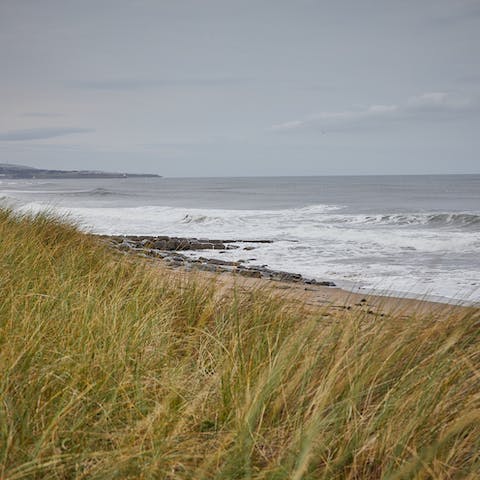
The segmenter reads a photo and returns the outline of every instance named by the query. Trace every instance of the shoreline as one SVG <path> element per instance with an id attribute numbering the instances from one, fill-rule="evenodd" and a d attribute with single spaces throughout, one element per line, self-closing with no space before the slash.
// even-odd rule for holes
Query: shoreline
<path id="1" fill-rule="evenodd" d="M 397 318 L 407 318 L 413 315 L 428 315 L 434 317 L 440 317 L 452 312 L 458 313 L 477 309 L 479 307 L 450 304 L 423 299 L 367 294 L 353 292 L 337 287 L 330 287 L 319 285 L 306 285 L 285 281 L 260 278 L 250 278 L 227 272 L 215 273 L 198 270 L 194 272 L 169 267 L 173 274 L 187 277 L 192 274 L 197 279 L 206 283 L 215 282 L 219 289 L 219 295 L 235 289 L 243 293 L 248 293 L 258 289 L 287 300 L 290 305 L 295 305 L 310 312 L 315 311 L 321 313 L 323 317 L 334 317 L 336 313 L 348 311 L 374 317 L 380 317 L 389 316 Z"/>
<path id="2" fill-rule="evenodd" d="M 447 310 L 476 309 L 478 305 L 468 304 L 450 299 L 424 296 L 420 298 L 397 292 L 380 293 L 373 291 L 362 292 L 348 289 L 330 280 L 318 280 L 305 278 L 301 274 L 271 269 L 266 266 L 248 266 L 241 261 L 228 261 L 217 258 L 191 257 L 182 252 L 199 252 L 203 250 L 216 250 L 220 254 L 226 250 L 239 248 L 237 244 L 244 244 L 246 249 L 253 249 L 252 244 L 273 243 L 273 240 L 203 239 L 184 237 L 117 235 L 95 235 L 105 241 L 108 245 L 125 254 L 133 254 L 153 261 L 157 260 L 174 273 L 181 275 L 193 274 L 201 279 L 217 281 L 221 289 L 237 287 L 244 289 L 265 288 L 290 300 L 296 300 L 310 308 L 321 308 L 358 309 L 369 315 L 425 313 L 442 314 Z"/>

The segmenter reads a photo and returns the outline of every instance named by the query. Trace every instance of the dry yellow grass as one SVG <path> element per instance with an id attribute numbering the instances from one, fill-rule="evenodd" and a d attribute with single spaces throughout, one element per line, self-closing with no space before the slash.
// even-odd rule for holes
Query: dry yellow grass
<path id="1" fill-rule="evenodd" d="M 123 258 L 67 224 L 44 215 L 18 218 L 6 210 L 0 211 L 0 479 L 42 478 L 289 479 L 423 479 L 480 478 L 480 314 L 474 308 L 436 320 L 426 315 L 412 315 L 407 318 L 377 317 L 344 311 L 326 324 L 321 312 L 303 313 L 263 291 L 219 297 L 213 288 L 188 277 L 184 279 L 150 268 L 145 261 Z"/>

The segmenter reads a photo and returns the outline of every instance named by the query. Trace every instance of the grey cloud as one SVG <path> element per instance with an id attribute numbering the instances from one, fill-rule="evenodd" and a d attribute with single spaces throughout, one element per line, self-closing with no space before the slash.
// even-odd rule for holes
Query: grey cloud
<path id="1" fill-rule="evenodd" d="M 1 133 L 0 134 L 0 141 L 23 141 L 45 139 L 79 133 L 90 133 L 96 130 L 93 129 L 85 128 L 62 127 L 49 127 L 45 128 L 37 128 L 17 130 Z"/>
<path id="2" fill-rule="evenodd" d="M 472 98 L 457 94 L 442 92 L 430 92 L 409 98 L 403 110 L 410 111 L 456 112 L 463 111 L 465 112 L 473 110 L 478 106 L 478 102 Z"/>
<path id="3" fill-rule="evenodd" d="M 456 79 L 457 82 L 469 85 L 470 86 L 480 86 L 480 75 L 476 74 L 472 74 L 470 75 L 464 75 Z"/>
<path id="4" fill-rule="evenodd" d="M 362 109 L 339 111 L 329 111 L 313 114 L 303 119 L 293 120 L 270 126 L 270 130 L 276 132 L 283 132 L 317 128 L 327 131 L 340 131 L 364 128 L 366 126 L 383 126 L 394 121 L 413 120 L 428 120 L 432 121 L 458 117 L 459 114 L 467 114 L 480 111 L 478 101 L 461 95 L 443 92 L 429 92 L 417 96 L 411 97 L 402 105 L 372 105 Z"/>
<path id="5" fill-rule="evenodd" d="M 213 87 L 235 85 L 244 83 L 249 79 L 245 77 L 213 76 L 212 77 L 182 78 L 148 79 L 121 78 L 98 80 L 89 80 L 76 83 L 72 86 L 78 88 L 90 90 L 113 91 L 131 91 L 144 90 L 167 87 Z"/>
<path id="6" fill-rule="evenodd" d="M 45 118 L 53 118 L 64 117 L 65 115 L 60 113 L 46 112 L 26 112 L 21 115 L 24 117 Z"/>
<path id="7" fill-rule="evenodd" d="M 438 171 L 438 156 L 450 157 L 451 171 L 478 171 L 480 112 L 478 102 L 453 96 L 454 89 L 480 98 L 480 31 L 479 0 L 406 0 L 401 2 L 342 0 L 331 2 L 317 0 L 205 1 L 111 0 L 77 2 L 61 0 L 31 1 L 0 0 L 0 55 L 0 65 L 6 66 L 0 76 L 0 149 L 9 161 L 48 167 L 64 162 L 73 168 L 95 168 L 144 171 L 160 169 L 163 175 L 297 174 L 326 173 L 333 164 L 346 174 L 372 171 L 372 152 L 383 157 L 382 172 L 400 171 L 394 155 L 401 156 L 404 171 Z M 44 139 L 70 131 L 21 131 L 33 127 L 65 127 L 98 125 L 98 134 Z M 432 93 L 407 100 L 410 95 L 423 92 Z M 274 131 L 285 132 L 273 134 L 267 128 L 275 123 Z M 342 134 L 319 135 L 322 131 Z M 450 171 L 446 159 L 443 172 Z M 78 141 L 79 146 L 63 146 Z"/>
<path id="8" fill-rule="evenodd" d="M 474 21 L 480 19 L 480 2 L 477 0 L 468 0 L 458 1 L 449 3 L 443 12 L 431 16 L 430 23 L 441 27 L 452 26 L 464 22 Z"/>
<path id="9" fill-rule="evenodd" d="M 457 77 L 457 81 L 464 83 L 471 84 L 480 85 L 480 74 L 467 74 L 469 75 L 464 75 L 458 78 Z"/>

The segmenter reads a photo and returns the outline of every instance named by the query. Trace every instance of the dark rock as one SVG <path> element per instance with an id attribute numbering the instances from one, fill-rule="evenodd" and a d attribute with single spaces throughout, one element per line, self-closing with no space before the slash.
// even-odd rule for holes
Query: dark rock
<path id="1" fill-rule="evenodd" d="M 152 244 L 153 248 L 160 250 L 165 250 L 167 245 L 167 241 L 165 240 L 157 240 Z"/>
<path id="2" fill-rule="evenodd" d="M 188 250 L 193 249 L 191 248 L 194 244 L 195 243 L 187 239 L 181 239 L 183 238 L 179 239 L 176 239 L 177 247 L 176 245 L 176 250 Z"/>
<path id="3" fill-rule="evenodd" d="M 330 281 L 318 281 L 320 282 L 316 282 L 317 285 L 322 286 L 332 287 L 336 287 L 336 284 L 334 282 Z"/>
<path id="4" fill-rule="evenodd" d="M 275 280 L 282 281 L 294 282 L 298 282 L 302 280 L 302 276 L 299 274 L 292 273 L 280 271 L 276 271 L 271 274 L 271 278 Z"/>
<path id="5" fill-rule="evenodd" d="M 256 244 L 273 243 L 273 240 L 230 240 L 206 239 L 160 236 L 133 236 L 98 236 L 105 239 L 115 248 L 126 253 L 130 252 L 147 257 L 164 259 L 167 264 L 175 268 L 180 267 L 201 269 L 214 272 L 237 271 L 241 276 L 256 278 L 267 278 L 273 280 L 287 282 L 302 282 L 306 284 L 336 287 L 335 283 L 328 281 L 317 281 L 313 279 L 305 279 L 299 274 L 269 269 L 267 265 L 257 266 L 247 266 L 242 264 L 247 261 L 256 261 L 255 257 L 246 260 L 232 261 L 205 258 L 193 259 L 179 253 L 180 251 L 211 250 L 218 250 L 220 254 L 228 250 L 241 248 L 237 245 L 232 245 L 232 243 Z M 248 251 L 257 248 L 251 244 L 242 248 Z M 366 302 L 366 299 L 362 299 L 360 305 Z"/>
<path id="6" fill-rule="evenodd" d="M 232 242 L 239 243 L 257 243 L 266 244 L 273 243 L 273 240 L 235 240 Z"/>
<path id="7" fill-rule="evenodd" d="M 165 249 L 168 250 L 173 251 L 177 249 L 177 243 L 175 240 L 171 239 L 167 241 L 166 242 Z"/>
<path id="8" fill-rule="evenodd" d="M 122 243 L 117 246 L 118 249 L 122 251 L 128 251 L 132 250 L 132 245 L 127 242 L 123 241 Z"/>
<path id="9" fill-rule="evenodd" d="M 201 269 L 205 271 L 213 272 L 217 272 L 217 266 L 208 264 L 202 264 Z"/>
<path id="10" fill-rule="evenodd" d="M 219 240 L 210 240 L 212 239 L 208 240 L 209 239 L 205 240 L 204 241 L 215 244 L 223 244 L 224 242 L 225 241 Z"/>
<path id="11" fill-rule="evenodd" d="M 216 265 L 227 266 L 238 266 L 240 262 L 229 261 L 218 259 L 213 259 L 215 258 L 209 259 L 202 257 L 200 257 L 198 260 L 202 262 Z"/>
<path id="12" fill-rule="evenodd" d="M 237 272 L 241 275 L 246 277 L 257 278 L 262 278 L 262 275 L 260 271 L 247 269 L 238 269 Z"/>

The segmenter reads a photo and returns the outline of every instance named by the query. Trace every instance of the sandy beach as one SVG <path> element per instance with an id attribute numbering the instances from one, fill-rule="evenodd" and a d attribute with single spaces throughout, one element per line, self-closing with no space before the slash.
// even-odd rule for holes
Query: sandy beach
<path id="1" fill-rule="evenodd" d="M 214 283 L 215 295 L 219 298 L 228 297 L 234 293 L 246 295 L 259 291 L 287 301 L 287 305 L 312 313 L 318 312 L 322 317 L 344 317 L 346 312 L 375 317 L 390 316 L 396 320 L 414 315 L 441 318 L 452 314 L 463 315 L 478 309 L 474 306 L 466 306 L 428 300 L 384 295 L 373 295 L 348 291 L 338 287 L 324 286 L 320 284 L 306 284 L 297 282 L 247 277 L 235 272 L 212 272 L 194 269 L 186 269 L 181 266 L 172 267 L 162 259 L 148 259 L 148 263 L 156 270 L 158 269 L 164 274 L 166 270 L 171 275 L 186 282 L 191 279 L 204 284 L 206 288 L 211 287 Z"/>
<path id="2" fill-rule="evenodd" d="M 346 310 L 355 313 L 360 313 L 365 315 L 380 316 L 388 315 L 395 316 L 396 319 L 413 315 L 428 315 L 438 317 L 453 313 L 464 314 L 476 308 L 431 301 L 420 299 L 404 298 L 392 296 L 368 295 L 352 292 L 336 287 L 328 287 L 320 285 L 307 285 L 292 282 L 271 280 L 260 278 L 247 278 L 234 273 L 225 272 L 217 273 L 201 271 L 187 271 L 166 266 L 160 261 L 162 269 L 167 267 L 172 274 L 186 279 L 191 276 L 207 284 L 216 282 L 217 295 L 222 296 L 234 290 L 245 293 L 251 292 L 257 289 L 269 292 L 273 295 L 284 299 L 296 305 L 300 308 L 317 311 L 323 315 L 334 316 L 336 312 L 344 314 Z"/>

